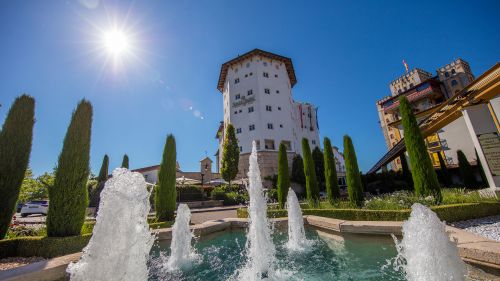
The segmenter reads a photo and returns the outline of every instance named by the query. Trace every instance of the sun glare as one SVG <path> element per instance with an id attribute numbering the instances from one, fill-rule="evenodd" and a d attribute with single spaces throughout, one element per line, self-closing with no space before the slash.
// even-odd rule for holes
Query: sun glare
<path id="1" fill-rule="evenodd" d="M 116 57 L 121 56 L 126 53 L 130 51 L 131 45 L 130 39 L 128 35 L 124 31 L 115 29 L 108 31 L 103 34 L 103 43 L 105 48 L 108 53 Z"/>

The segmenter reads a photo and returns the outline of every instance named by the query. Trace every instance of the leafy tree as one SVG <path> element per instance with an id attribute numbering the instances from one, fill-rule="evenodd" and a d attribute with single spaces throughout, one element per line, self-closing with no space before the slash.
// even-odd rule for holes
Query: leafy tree
<path id="1" fill-rule="evenodd" d="M 72 116 L 64 141 L 62 150 L 59 156 L 58 163 L 55 174 L 54 186 L 49 189 L 49 193 L 50 203 L 46 222 L 47 226 L 47 235 L 51 237 L 58 237 L 79 235 L 85 219 L 85 212 L 88 205 L 88 197 L 87 184 L 89 173 L 90 144 L 91 140 L 92 112 L 92 105 L 87 100 L 82 100 L 78 105 Z"/>
<path id="2" fill-rule="evenodd" d="M 8 230 L 12 217 L 14 213 L 20 190 L 28 165 L 32 142 L 34 120 L 35 100 L 31 97 L 26 95 L 22 95 L 15 100 L 8 113 L 0 132 L 0 234 L 0 239 L 4 238 Z"/>
<path id="3" fill-rule="evenodd" d="M 402 123 L 404 131 L 404 139 L 406 148 L 409 156 L 412 169 L 412 176 L 416 195 L 424 197 L 431 195 L 434 196 L 436 203 L 440 203 L 442 200 L 442 196 L 440 187 L 437 176 L 428 153 L 426 146 L 410 104 L 406 97 L 403 96 L 399 98 L 400 107 L 400 111 L 402 118 Z"/>
<path id="4" fill-rule="evenodd" d="M 459 168 L 462 181 L 466 188 L 476 188 L 478 185 L 471 166 L 468 160 L 465 155 L 461 150 L 457 150 L 457 155 Z"/>
<path id="5" fill-rule="evenodd" d="M 157 189 L 155 193 L 155 204 L 156 216 L 159 221 L 170 221 L 174 219 L 174 213 L 176 206 L 176 164 L 176 144 L 174 136 L 170 134 L 167 137 L 158 175 Z"/>
<path id="6" fill-rule="evenodd" d="M 340 190 L 338 184 L 338 180 L 336 172 L 336 164 L 335 159 L 333 153 L 332 146 L 329 138 L 325 137 L 323 142 L 324 146 L 324 168 L 325 182 L 328 202 L 332 203 L 336 200 L 340 199 Z"/>
<path id="7" fill-rule="evenodd" d="M 127 154 L 124 154 L 121 167 L 124 168 L 129 169 L 129 158 Z"/>
<path id="8" fill-rule="evenodd" d="M 347 134 L 344 137 L 344 154 L 346 173 L 346 177 L 348 193 L 349 201 L 357 206 L 361 206 L 364 198 L 363 192 L 363 188 L 361 178 L 361 174 L 358 167 L 357 158 L 351 138 Z"/>
<path id="9" fill-rule="evenodd" d="M 317 146 L 313 149 L 312 153 L 312 157 L 314 162 L 316 175 L 317 177 L 318 184 L 321 190 L 323 190 L 325 182 L 324 163 L 324 157 L 323 153 L 320 148 Z"/>
<path id="10" fill-rule="evenodd" d="M 451 183 L 451 180 L 448 169 L 442 156 L 441 153 L 438 153 L 438 158 L 440 166 L 440 170 L 439 175 L 441 179 L 442 184 L 447 187 L 450 187 Z"/>
<path id="11" fill-rule="evenodd" d="M 293 159 L 292 162 L 292 168 L 291 181 L 299 184 L 304 185 L 305 183 L 305 178 L 303 160 L 300 154 L 296 154 Z"/>
<path id="12" fill-rule="evenodd" d="M 413 183 L 411 173 L 409 169 L 408 164 L 406 160 L 406 156 L 405 156 L 404 152 L 399 156 L 402 167 L 402 173 L 404 181 L 405 181 L 409 188 L 411 188 L 413 187 Z"/>
<path id="13" fill-rule="evenodd" d="M 304 170 L 306 186 L 307 199 L 309 204 L 312 208 L 317 206 L 319 202 L 319 189 L 315 169 L 314 163 L 311 152 L 308 139 L 304 138 L 302 140 L 302 149 L 304 166 Z"/>
<path id="14" fill-rule="evenodd" d="M 40 200 L 48 198 L 48 190 L 53 184 L 54 178 L 53 174 L 45 173 L 35 179 L 33 175 L 31 169 L 28 168 L 25 173 L 25 177 L 22 184 L 18 200 L 18 202 L 24 202 L 22 203 L 28 202 L 34 200 Z"/>
<path id="15" fill-rule="evenodd" d="M 481 162 L 479 158 L 477 150 L 475 148 L 475 152 L 477 164 L 479 169 L 482 182 L 484 184 L 488 185 L 487 179 Z"/>
<path id="16" fill-rule="evenodd" d="M 236 138 L 234 128 L 232 124 L 228 124 L 226 130 L 224 138 L 222 157 L 220 171 L 223 178 L 230 186 L 231 181 L 235 179 L 238 172 L 239 155 L 239 151 L 238 142 Z"/>
<path id="17" fill-rule="evenodd" d="M 287 151 L 285 143 L 280 143 L 278 157 L 278 181 L 277 186 L 278 194 L 278 198 L 279 208 L 283 209 L 287 198 L 288 190 L 290 187 L 290 182 L 288 164 Z"/>

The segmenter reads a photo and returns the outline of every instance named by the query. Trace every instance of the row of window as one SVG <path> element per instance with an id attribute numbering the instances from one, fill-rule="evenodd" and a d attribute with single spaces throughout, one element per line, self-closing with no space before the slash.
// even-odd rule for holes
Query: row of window
<path id="1" fill-rule="evenodd" d="M 272 112 L 272 106 L 270 105 L 266 105 L 266 111 Z M 254 108 L 255 107 L 251 106 L 249 107 L 248 108 L 248 113 L 250 113 L 254 112 Z M 235 109 L 234 114 L 242 113 L 242 109 L 238 109 L 240 110 L 236 110 Z M 277 107 L 278 111 L 281 111 L 281 107 Z"/>
<path id="2" fill-rule="evenodd" d="M 263 77 L 265 78 L 269 78 L 269 73 L 267 72 L 263 72 Z M 234 79 L 234 84 L 238 84 L 240 81 L 239 77 Z M 253 76 L 253 72 L 249 72 L 251 73 L 245 74 L 245 78 L 250 77 L 248 76 Z M 277 78 L 278 78 L 278 74 L 275 74 L 274 77 Z"/>
<path id="3" fill-rule="evenodd" d="M 267 127 L 269 130 L 273 130 L 274 128 L 274 127 L 273 123 L 267 123 Z M 256 125 L 252 124 L 250 125 L 249 126 L 249 131 L 253 131 L 255 130 L 255 126 Z M 242 128 L 236 128 L 236 133 L 238 134 L 242 133 Z M 283 124 L 280 124 L 279 127 L 282 128 L 283 128 Z"/>
<path id="4" fill-rule="evenodd" d="M 264 93 L 269 95 L 271 94 L 271 90 L 269 88 L 265 88 L 264 91 Z M 239 93 L 235 95 L 235 100 L 240 100 L 242 97 L 240 93 Z M 247 91 L 247 96 L 249 96 L 253 95 L 253 90 L 251 89 Z M 277 95 L 278 94 L 280 93 L 279 90 L 276 90 Z"/>

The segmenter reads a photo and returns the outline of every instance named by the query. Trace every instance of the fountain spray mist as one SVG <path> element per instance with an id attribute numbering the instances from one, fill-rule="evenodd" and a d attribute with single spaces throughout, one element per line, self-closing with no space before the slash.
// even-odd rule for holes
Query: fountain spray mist
<path id="1" fill-rule="evenodd" d="M 465 280 L 465 276 L 467 272 L 465 265 L 460 258 L 457 246 L 450 239 L 445 230 L 445 225 L 431 209 L 417 203 L 412 206 L 412 210 L 410 218 L 403 225 L 403 239 L 399 243 L 394 236 L 398 253 L 395 263 L 396 269 L 404 269 L 408 281 L 426 281 L 430 280 L 439 281 L 456 281 Z"/>
<path id="2" fill-rule="evenodd" d="M 111 281 L 115 280 L 128 281 L 138 281 L 147 280 L 148 276 L 147 262 L 149 258 L 149 253 L 155 239 L 150 232 L 147 217 L 150 209 L 149 198 L 150 193 L 146 190 L 146 183 L 143 176 L 139 173 L 135 173 L 123 168 L 113 170 L 113 177 L 107 181 L 101 195 L 101 199 L 95 225 L 92 236 L 88 244 L 84 249 L 81 259 L 77 262 L 69 265 L 67 271 L 71 275 L 70 279 L 74 281 L 95 280 Z"/>
<path id="3" fill-rule="evenodd" d="M 267 215 L 267 202 L 266 197 L 263 191 L 261 178 L 257 158 L 256 144 L 254 140 L 252 150 L 249 161 L 249 173 L 248 171 L 249 185 L 248 190 L 250 199 L 248 208 L 249 218 L 249 223 L 247 235 L 247 262 L 245 268 L 242 273 L 242 279 L 257 280 L 270 275 L 275 259 L 275 247 L 272 240 L 270 227 Z"/>
<path id="4" fill-rule="evenodd" d="M 171 271 L 189 267 L 191 266 L 193 261 L 199 258 L 191 244 L 191 242 L 194 236 L 189 227 L 189 225 L 191 218 L 191 213 L 189 207 L 185 204 L 179 204 L 175 221 L 172 230 L 171 254 L 166 263 L 166 267 L 167 271 Z"/>

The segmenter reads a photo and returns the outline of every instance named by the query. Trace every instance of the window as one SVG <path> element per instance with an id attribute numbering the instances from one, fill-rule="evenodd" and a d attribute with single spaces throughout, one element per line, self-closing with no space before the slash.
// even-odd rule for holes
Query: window
<path id="1" fill-rule="evenodd" d="M 455 69 L 452 69 L 451 72 L 453 74 L 457 73 L 456 72 Z"/>
<path id="2" fill-rule="evenodd" d="M 273 128 L 273 124 L 272 123 L 268 123 L 267 125 L 268 129 L 272 130 Z"/>
<path id="3" fill-rule="evenodd" d="M 245 78 L 249 77 L 248 76 L 248 74 L 245 74 Z"/>
<path id="4" fill-rule="evenodd" d="M 266 66 L 267 66 L 267 62 L 263 62 L 263 65 Z"/>
<path id="5" fill-rule="evenodd" d="M 272 109 L 272 106 L 268 105 L 266 105 L 266 111 L 270 111 L 271 113 Z"/>
<path id="6" fill-rule="evenodd" d="M 291 148 L 291 142 L 289 141 L 283 141 L 282 142 L 285 146 L 287 148 L 285 149 L 289 151 L 293 150 Z"/>
<path id="7" fill-rule="evenodd" d="M 275 78 L 278 78 L 278 74 L 275 74 Z"/>
<path id="8" fill-rule="evenodd" d="M 445 72 L 445 77 L 449 77 L 449 73 L 447 72 Z"/>
<path id="9" fill-rule="evenodd" d="M 279 94 L 280 93 L 279 90 L 276 90 L 276 93 Z"/>
<path id="10" fill-rule="evenodd" d="M 280 124 L 280 128 L 283 128 L 283 126 L 284 125 Z"/>
<path id="11" fill-rule="evenodd" d="M 249 66 L 250 68 L 250 63 L 249 62 L 247 63 L 246 64 L 247 69 Z"/>
<path id="12" fill-rule="evenodd" d="M 242 132 L 242 129 L 241 128 L 237 128 L 236 131 L 237 135 L 238 134 Z"/>
<path id="13" fill-rule="evenodd" d="M 234 111 L 234 114 L 237 114 L 238 112 L 239 111 Z"/>
<path id="14" fill-rule="evenodd" d="M 234 84 L 238 84 L 239 82 L 239 78 L 237 78 L 234 80 Z"/>
<path id="15" fill-rule="evenodd" d="M 278 107 L 278 110 L 281 111 L 281 107 Z"/>
<path id="16" fill-rule="evenodd" d="M 410 86 L 410 88 L 414 86 L 413 82 L 412 84 L 411 82 L 409 86 Z"/>
<path id="17" fill-rule="evenodd" d="M 269 78 L 269 74 L 267 72 L 263 72 L 263 77 L 268 78 Z"/>
<path id="18" fill-rule="evenodd" d="M 248 113 L 254 112 L 254 110 L 253 106 L 252 106 L 248 108 Z"/>
<path id="19" fill-rule="evenodd" d="M 264 89 L 264 91 L 266 94 L 270 94 L 270 89 Z"/>
<path id="20" fill-rule="evenodd" d="M 314 140 L 312 140 L 312 144 L 316 144 L 316 141 Z"/>
<path id="21" fill-rule="evenodd" d="M 248 90 L 247 93 L 248 97 L 249 96 L 253 94 L 253 90 Z"/>
<path id="22" fill-rule="evenodd" d="M 255 140 L 256 145 L 256 149 L 259 150 L 260 150 L 260 140 Z"/>
<path id="23" fill-rule="evenodd" d="M 239 113 L 242 113 L 242 110 L 240 108 Z"/>
<path id="24" fill-rule="evenodd" d="M 249 76 L 252 76 L 253 74 L 253 72 L 251 72 L 250 71 Z"/>
<path id="25" fill-rule="evenodd" d="M 451 82 L 451 86 L 455 86 L 459 84 L 458 83 L 454 78 Z"/>
<path id="26" fill-rule="evenodd" d="M 253 124 L 251 125 L 249 125 L 249 131 L 251 131 L 255 130 L 255 125 Z"/>
<path id="27" fill-rule="evenodd" d="M 267 139 L 263 141 L 265 141 L 265 149 L 273 150 L 275 149 L 275 145 L 274 140 L 271 140 Z"/>
<path id="28" fill-rule="evenodd" d="M 239 100 L 240 98 L 240 94 L 237 94 L 235 97 L 236 100 Z"/>
<path id="29" fill-rule="evenodd" d="M 394 135 L 391 134 L 390 137 L 390 139 L 394 139 Z"/>
<path id="30" fill-rule="evenodd" d="M 239 149 L 240 152 L 242 152 L 242 146 L 240 146 Z"/>

